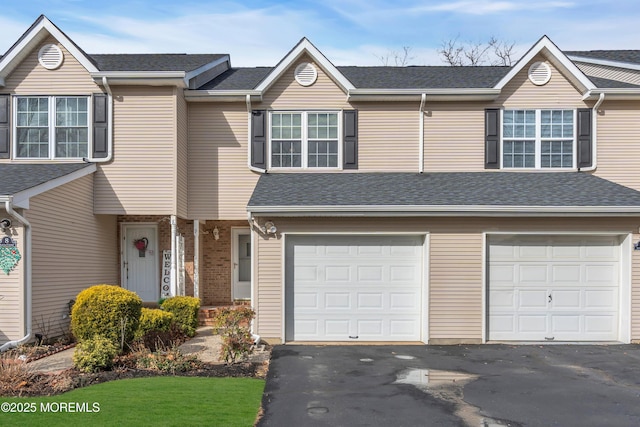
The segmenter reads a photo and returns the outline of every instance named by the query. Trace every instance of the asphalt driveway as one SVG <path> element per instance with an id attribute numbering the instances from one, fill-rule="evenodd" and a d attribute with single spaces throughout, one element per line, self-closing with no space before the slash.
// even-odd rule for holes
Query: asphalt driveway
<path id="1" fill-rule="evenodd" d="M 258 426 L 475 426 L 640 426 L 640 346 L 630 345 L 597 346 L 579 345 L 510 346 L 506 345 L 458 346 L 305 346 L 288 345 L 274 347 L 263 402 L 265 413 Z"/>

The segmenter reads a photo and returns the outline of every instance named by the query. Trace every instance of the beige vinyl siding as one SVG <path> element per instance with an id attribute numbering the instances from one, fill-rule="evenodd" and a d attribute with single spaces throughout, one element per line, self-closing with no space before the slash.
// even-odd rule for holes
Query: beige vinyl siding
<path id="1" fill-rule="evenodd" d="M 4 271 L 0 271 L 0 345 L 12 340 L 20 339 L 25 335 L 23 303 L 24 299 L 23 287 L 24 269 L 24 258 L 18 262 L 16 267 L 7 275 Z M 24 229 L 15 221 L 11 231 L 0 233 L 0 238 L 8 236 L 14 239 L 17 243 L 17 247 L 21 255 L 24 257 Z M 2 211 L 4 216 L 6 213 Z"/>
<path id="2" fill-rule="evenodd" d="M 609 66 L 585 63 L 578 62 L 576 64 L 581 71 L 588 76 L 592 76 L 612 80 L 616 80 L 633 84 L 640 85 L 640 71 L 636 70 L 632 70 Z"/>
<path id="3" fill-rule="evenodd" d="M 484 110 L 487 105 L 480 103 L 434 103 L 425 106 L 424 125 L 425 160 L 424 165 L 425 172 L 435 172 L 454 171 L 475 172 L 484 170 Z"/>
<path id="4" fill-rule="evenodd" d="M 358 111 L 358 170 L 362 172 L 382 171 L 387 172 L 419 172 L 419 103 L 394 103 L 359 103 L 356 107 Z"/>
<path id="5" fill-rule="evenodd" d="M 48 328 L 51 335 L 59 335 L 62 331 L 59 325 L 65 325 L 68 320 L 67 314 L 68 304 L 82 290 L 95 284 L 118 284 L 118 264 L 116 216 L 93 215 L 93 176 L 89 175 L 30 199 L 30 208 L 25 215 L 32 225 L 33 237 L 32 243 L 33 321 L 33 333 L 42 333 Z"/>
<path id="6" fill-rule="evenodd" d="M 554 234 L 570 232 L 589 233 L 610 233 L 624 235 L 637 230 L 638 218 L 555 218 L 551 220 L 547 218 L 330 218 L 291 218 L 268 216 L 277 225 L 279 233 L 402 233 L 429 234 L 427 256 L 429 269 L 427 273 L 429 338 L 430 342 L 478 342 L 482 341 L 484 277 L 484 233 L 499 232 L 523 233 L 536 232 Z M 256 292 L 257 330 L 261 336 L 282 339 L 284 268 L 282 238 L 266 237 L 259 233 L 255 233 L 256 250 L 254 291 Z M 632 340 L 640 340 L 640 255 L 635 251 L 633 255 L 632 310 Z"/>
<path id="7" fill-rule="evenodd" d="M 176 93 L 177 117 L 177 152 L 176 161 L 177 165 L 176 184 L 177 215 L 181 217 L 186 218 L 188 214 L 188 170 L 189 166 L 188 157 L 188 107 L 184 97 L 184 92 L 180 89 L 174 89 Z"/>
<path id="8" fill-rule="evenodd" d="M 506 108 L 579 108 L 587 106 L 581 99 L 582 95 L 580 91 L 573 86 L 550 61 L 545 60 L 544 56 L 538 56 L 530 62 L 517 74 L 513 78 L 503 89 L 500 95 L 494 104 L 494 107 L 504 106 Z M 530 65 L 538 61 L 546 61 L 551 68 L 551 80 L 546 84 L 541 86 L 537 86 L 530 82 L 528 78 L 528 70 Z"/>
<path id="9" fill-rule="evenodd" d="M 89 94 L 95 92 L 102 92 L 99 86 L 94 83 L 87 70 L 61 45 L 53 37 L 49 37 L 47 40 L 37 45 L 6 79 L 3 92 L 24 95 L 68 95 Z M 38 63 L 38 52 L 43 45 L 51 43 L 56 44 L 63 52 L 64 60 L 61 66 L 54 70 L 47 70 Z"/>
<path id="10" fill-rule="evenodd" d="M 112 162 L 101 164 L 96 174 L 95 189 L 96 193 L 95 208 L 97 214 L 162 214 L 167 215 L 176 213 L 176 138 L 176 99 L 172 87 L 112 87 L 114 100 L 114 156 Z"/>
<path id="11" fill-rule="evenodd" d="M 604 113 L 597 116 L 597 167 L 595 174 L 603 178 L 635 189 L 640 191 L 640 143 L 640 102 L 635 101 L 609 101 L 605 100 L 599 109 Z"/>
<path id="12" fill-rule="evenodd" d="M 255 234 L 256 249 L 255 251 L 256 257 L 254 277 L 256 282 L 255 287 L 256 302 L 255 307 L 257 311 L 256 322 L 256 331 L 265 338 L 276 338 L 276 342 L 283 339 L 282 334 L 283 325 L 282 321 L 283 311 L 283 282 L 284 278 L 282 268 L 283 263 L 282 258 L 282 240 L 273 238 L 265 239 Z"/>
<path id="13" fill-rule="evenodd" d="M 249 170 L 247 161 L 248 151 L 248 116 L 245 104 L 189 103 L 189 170 L 188 174 L 189 218 L 214 219 L 246 219 L 246 205 L 260 175 Z"/>
<path id="14" fill-rule="evenodd" d="M 434 232 L 430 237 L 429 264 L 430 268 L 429 295 L 429 340 L 444 339 L 477 340 L 482 338 L 482 295 L 483 249 L 482 233 L 442 233 Z"/>
<path id="15" fill-rule="evenodd" d="M 322 69 L 318 64 L 314 63 L 309 57 L 305 55 L 297 61 L 282 74 L 264 94 L 262 103 L 254 105 L 254 108 L 264 109 L 287 110 L 333 109 L 351 108 L 347 101 L 347 95 Z M 316 81 L 313 85 L 305 87 L 298 84 L 294 77 L 295 68 L 302 62 L 310 62 L 314 64 L 317 70 L 318 76 Z"/>

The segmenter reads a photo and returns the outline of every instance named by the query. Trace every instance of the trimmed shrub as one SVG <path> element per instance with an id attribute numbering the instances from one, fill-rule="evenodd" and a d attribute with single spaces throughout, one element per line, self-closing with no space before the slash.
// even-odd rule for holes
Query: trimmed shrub
<path id="1" fill-rule="evenodd" d="M 135 293 L 117 286 L 109 285 L 96 285 L 79 292 L 72 310 L 71 326 L 73 334 L 79 342 L 100 335 L 110 340 L 122 351 L 125 345 L 131 342 L 138 327 L 142 304 L 141 300 Z"/>
<path id="2" fill-rule="evenodd" d="M 136 339 L 140 338 L 149 332 L 154 331 L 168 331 L 175 318 L 173 313 L 159 309 L 153 309 L 142 307 L 138 327 L 135 336 Z"/>
<path id="3" fill-rule="evenodd" d="M 79 370 L 85 372 L 96 372 L 110 369 L 113 365 L 113 361 L 118 352 L 117 346 L 109 339 L 99 335 L 85 339 L 77 345 L 74 351 L 73 358 L 74 366 Z"/>
<path id="4" fill-rule="evenodd" d="M 200 301 L 198 298 L 186 296 L 177 296 L 166 299 L 162 304 L 161 308 L 166 311 L 173 313 L 175 320 L 186 335 L 190 337 L 194 336 L 198 325 L 198 314 L 200 306 Z"/>
<path id="5" fill-rule="evenodd" d="M 234 363 L 240 360 L 246 359 L 251 352 L 254 343 L 249 328 L 250 323 L 256 314 L 249 306 L 242 306 L 231 308 L 221 308 L 216 311 L 214 318 L 214 333 L 220 334 L 222 338 L 221 357 L 228 363 Z"/>

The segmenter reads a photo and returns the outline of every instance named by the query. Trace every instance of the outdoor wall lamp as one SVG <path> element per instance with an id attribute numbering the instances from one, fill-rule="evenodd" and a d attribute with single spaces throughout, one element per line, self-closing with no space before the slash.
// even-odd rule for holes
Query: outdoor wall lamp
<path id="1" fill-rule="evenodd" d="M 217 227 L 217 226 L 213 228 L 212 235 L 213 233 L 214 240 L 219 240 L 220 234 L 219 236 L 219 231 Z"/>
<path id="2" fill-rule="evenodd" d="M 0 230 L 4 231 L 6 229 L 10 227 L 11 227 L 12 223 L 10 219 L 4 218 L 1 220 L 0 221 Z"/>
<path id="3" fill-rule="evenodd" d="M 277 228 L 273 222 L 271 221 L 267 221 L 262 228 L 262 231 L 265 233 L 270 234 L 274 234 L 277 232 Z"/>

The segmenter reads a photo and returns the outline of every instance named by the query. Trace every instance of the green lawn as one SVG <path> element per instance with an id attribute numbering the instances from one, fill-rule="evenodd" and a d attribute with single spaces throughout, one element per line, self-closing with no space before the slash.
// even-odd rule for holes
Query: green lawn
<path id="1" fill-rule="evenodd" d="M 260 405 L 265 382 L 259 379 L 243 378 L 163 377 L 152 377 L 114 381 L 74 390 L 57 396 L 34 398 L 0 398 L 0 425 L 16 426 L 109 426 L 252 426 L 255 421 Z M 26 408 L 36 413 L 10 413 L 7 409 L 7 403 L 15 410 Z M 77 411 L 82 410 L 86 412 L 70 412 L 69 407 L 75 406 Z M 97 403 L 100 412 L 94 411 Z"/>

